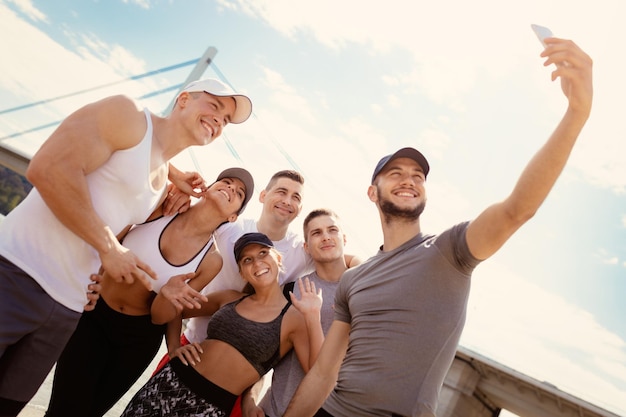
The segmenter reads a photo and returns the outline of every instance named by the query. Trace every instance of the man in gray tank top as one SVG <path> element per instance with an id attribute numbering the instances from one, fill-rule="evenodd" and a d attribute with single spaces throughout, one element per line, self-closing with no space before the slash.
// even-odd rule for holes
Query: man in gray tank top
<path id="1" fill-rule="evenodd" d="M 436 236 L 423 235 L 419 219 L 426 202 L 425 181 L 430 169 L 426 158 L 416 149 L 404 148 L 381 159 L 375 167 L 367 197 L 378 207 L 384 241 L 377 255 L 344 273 L 336 293 L 335 306 L 336 314 L 315 364 L 304 378 L 286 412 L 285 417 L 328 416 L 343 417 L 400 416 L 435 417 L 439 391 L 451 363 L 464 325 L 471 273 L 478 264 L 495 253 L 539 208 L 562 171 L 577 139 L 590 114 L 592 99 L 592 61 L 574 42 L 556 38 L 546 38 L 546 48 L 541 55 L 546 58 L 545 65 L 556 64 L 552 79 L 560 78 L 562 89 L 568 101 L 568 107 L 561 121 L 546 143 L 527 165 L 510 195 L 502 201 L 490 206 L 473 220 L 455 225 Z"/>

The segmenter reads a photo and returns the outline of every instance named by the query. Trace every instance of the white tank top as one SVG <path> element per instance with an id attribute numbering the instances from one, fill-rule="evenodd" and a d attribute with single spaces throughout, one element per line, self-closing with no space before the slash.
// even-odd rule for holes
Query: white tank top
<path id="1" fill-rule="evenodd" d="M 35 187 L 28 195 L 0 224 L 0 253 L 35 279 L 51 297 L 68 308 L 81 313 L 87 300 L 86 293 L 90 274 L 99 272 L 100 260 L 96 250 L 64 226 L 48 208 Z M 117 234 L 130 224 L 143 222 L 156 207 L 165 189 L 165 184 L 159 189 L 153 189 L 150 180 L 150 161 L 153 131 L 150 113 L 146 108 L 147 130 L 142 140 L 134 147 L 114 152 L 107 162 L 86 177 L 94 207 L 101 219 Z"/>
<path id="2" fill-rule="evenodd" d="M 179 265 L 173 265 L 164 258 L 160 248 L 161 237 L 164 231 L 176 216 L 177 215 L 160 217 L 151 221 L 136 226 L 127 233 L 122 242 L 123 245 L 135 253 L 140 259 L 148 264 L 157 274 L 157 280 L 151 280 L 152 286 L 152 291 L 158 293 L 163 285 L 173 276 L 196 271 L 207 252 L 213 244 L 213 239 L 212 235 L 207 235 L 207 242 L 203 248 L 184 263 Z"/>

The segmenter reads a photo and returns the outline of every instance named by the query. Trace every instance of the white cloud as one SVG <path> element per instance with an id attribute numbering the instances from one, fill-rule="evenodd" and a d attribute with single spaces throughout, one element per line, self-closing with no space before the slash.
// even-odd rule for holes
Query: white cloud
<path id="1" fill-rule="evenodd" d="M 144 9 L 150 9 L 150 0 L 123 0 L 124 3 L 128 4 L 128 3 L 137 5 L 138 6 Z"/>
<path id="2" fill-rule="evenodd" d="M 622 194 L 626 191 L 626 166 L 622 160 L 626 150 L 626 126 L 615 122 L 623 117 L 622 99 L 626 94 L 626 83 L 620 73 L 626 62 L 624 54 L 615 54 L 610 46 L 613 40 L 626 38 L 626 29 L 622 24 L 626 11 L 626 4 L 615 0 L 573 3 L 566 0 L 527 2 L 516 5 L 490 0 L 473 1 L 409 2 L 405 0 L 389 0 L 383 3 L 364 3 L 358 0 L 335 1 L 323 0 L 314 2 L 291 0 L 222 0 L 221 4 L 232 9 L 238 9 L 265 22 L 275 30 L 295 40 L 300 37 L 313 37 L 334 51 L 356 45 L 366 48 L 379 58 L 391 50 L 402 50 L 410 53 L 415 61 L 410 71 L 395 70 L 383 79 L 387 85 L 402 83 L 404 91 L 418 91 L 458 112 L 465 110 L 460 98 L 478 88 L 487 93 L 488 86 L 475 84 L 482 74 L 487 74 L 494 81 L 513 74 L 520 82 L 541 83 L 544 96 L 533 98 L 547 104 L 557 118 L 562 111 L 564 98 L 545 87 L 549 70 L 540 66 L 540 46 L 529 28 L 531 22 L 550 26 L 556 35 L 574 39 L 586 49 L 595 61 L 596 94 L 592 115 L 572 155 L 570 166 L 580 171 L 586 182 Z M 402 106 L 400 102 L 393 101 L 394 106 Z M 506 16 L 500 20 L 492 16 Z"/>
<path id="3" fill-rule="evenodd" d="M 563 390 L 593 403 L 599 403 L 599 398 L 615 398 L 614 406 L 626 407 L 626 373 L 623 368 L 626 361 L 626 342 L 604 328 L 587 312 L 563 300 L 560 296 L 550 293 L 521 279 L 494 260 L 490 260 L 480 267 L 475 273 L 468 311 L 468 321 L 462 337 L 461 344 L 488 356 L 501 363 L 536 379 L 548 381 Z"/>
<path id="4" fill-rule="evenodd" d="M 12 10 L 0 3 L 0 13 L 2 20 L 0 27 L 0 38 L 7 39 L 19 37 L 20 42 L 0 42 L 0 55 L 11 58 L 11 64 L 4 67 L 0 74 L 0 99 L 14 107 L 44 99 L 52 99 L 46 106 L 40 106 L 24 111 L 11 113 L 12 118 L 2 118 L 0 122 L 0 137 L 22 131 L 24 127 L 33 128 L 59 121 L 74 110 L 89 102 L 114 94 L 126 94 L 132 97 L 139 97 L 149 91 L 154 91 L 158 78 L 153 77 L 149 80 L 133 81 L 115 84 L 125 78 L 126 70 L 123 74 L 118 70 L 123 68 L 138 72 L 143 71 L 143 62 L 121 47 L 108 45 L 94 36 L 81 36 L 73 34 L 66 29 L 64 33 L 77 49 L 78 53 L 70 51 L 39 30 L 18 17 Z M 30 155 L 33 154 L 54 127 L 2 142 Z M 157 97 L 145 101 L 145 105 L 152 103 L 159 103 L 163 99 Z M 93 88 L 108 84 L 107 88 Z M 37 124 L 33 127 L 33 120 L 37 120 Z M 63 68 L 57 71 L 50 69 Z"/>
<path id="5" fill-rule="evenodd" d="M 275 106 L 276 113 L 280 113 L 287 119 L 291 118 L 290 115 L 308 124 L 313 123 L 316 118 L 311 107 L 311 103 L 304 97 L 297 92 L 295 88 L 287 83 L 284 79 L 281 74 L 269 68 L 263 68 L 264 77 L 263 81 L 265 85 L 270 92 L 269 102 Z"/>
<path id="6" fill-rule="evenodd" d="M 608 250 L 604 248 L 598 248 L 594 254 L 594 257 L 599 260 L 600 263 L 607 265 L 619 265 L 619 257 L 613 254 L 614 250 Z"/>
<path id="7" fill-rule="evenodd" d="M 23 13 L 29 18 L 34 21 L 39 21 L 48 22 L 47 16 L 33 5 L 31 0 L 7 0 L 7 2 L 13 4 Z"/>

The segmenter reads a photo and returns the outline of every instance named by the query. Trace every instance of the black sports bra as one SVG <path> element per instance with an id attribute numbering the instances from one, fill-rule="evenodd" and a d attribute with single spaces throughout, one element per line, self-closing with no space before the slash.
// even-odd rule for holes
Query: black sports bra
<path id="1" fill-rule="evenodd" d="M 225 305 L 214 314 L 208 324 L 207 331 L 207 339 L 214 339 L 223 341 L 235 347 L 262 376 L 275 366 L 280 359 L 280 335 L 282 319 L 285 313 L 291 305 L 291 300 L 287 297 L 288 301 L 278 316 L 270 322 L 257 322 L 246 319 L 237 313 L 235 308 L 245 297 Z"/>

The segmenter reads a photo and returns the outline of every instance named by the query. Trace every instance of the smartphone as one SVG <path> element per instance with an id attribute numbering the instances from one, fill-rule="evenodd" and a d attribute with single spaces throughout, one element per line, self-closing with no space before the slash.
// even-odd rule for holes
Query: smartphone
<path id="1" fill-rule="evenodd" d="M 531 27 L 537 37 L 544 47 L 546 46 L 544 42 L 544 38 L 550 37 L 554 36 L 552 32 L 549 28 L 542 26 L 534 24 L 531 24 Z"/>

